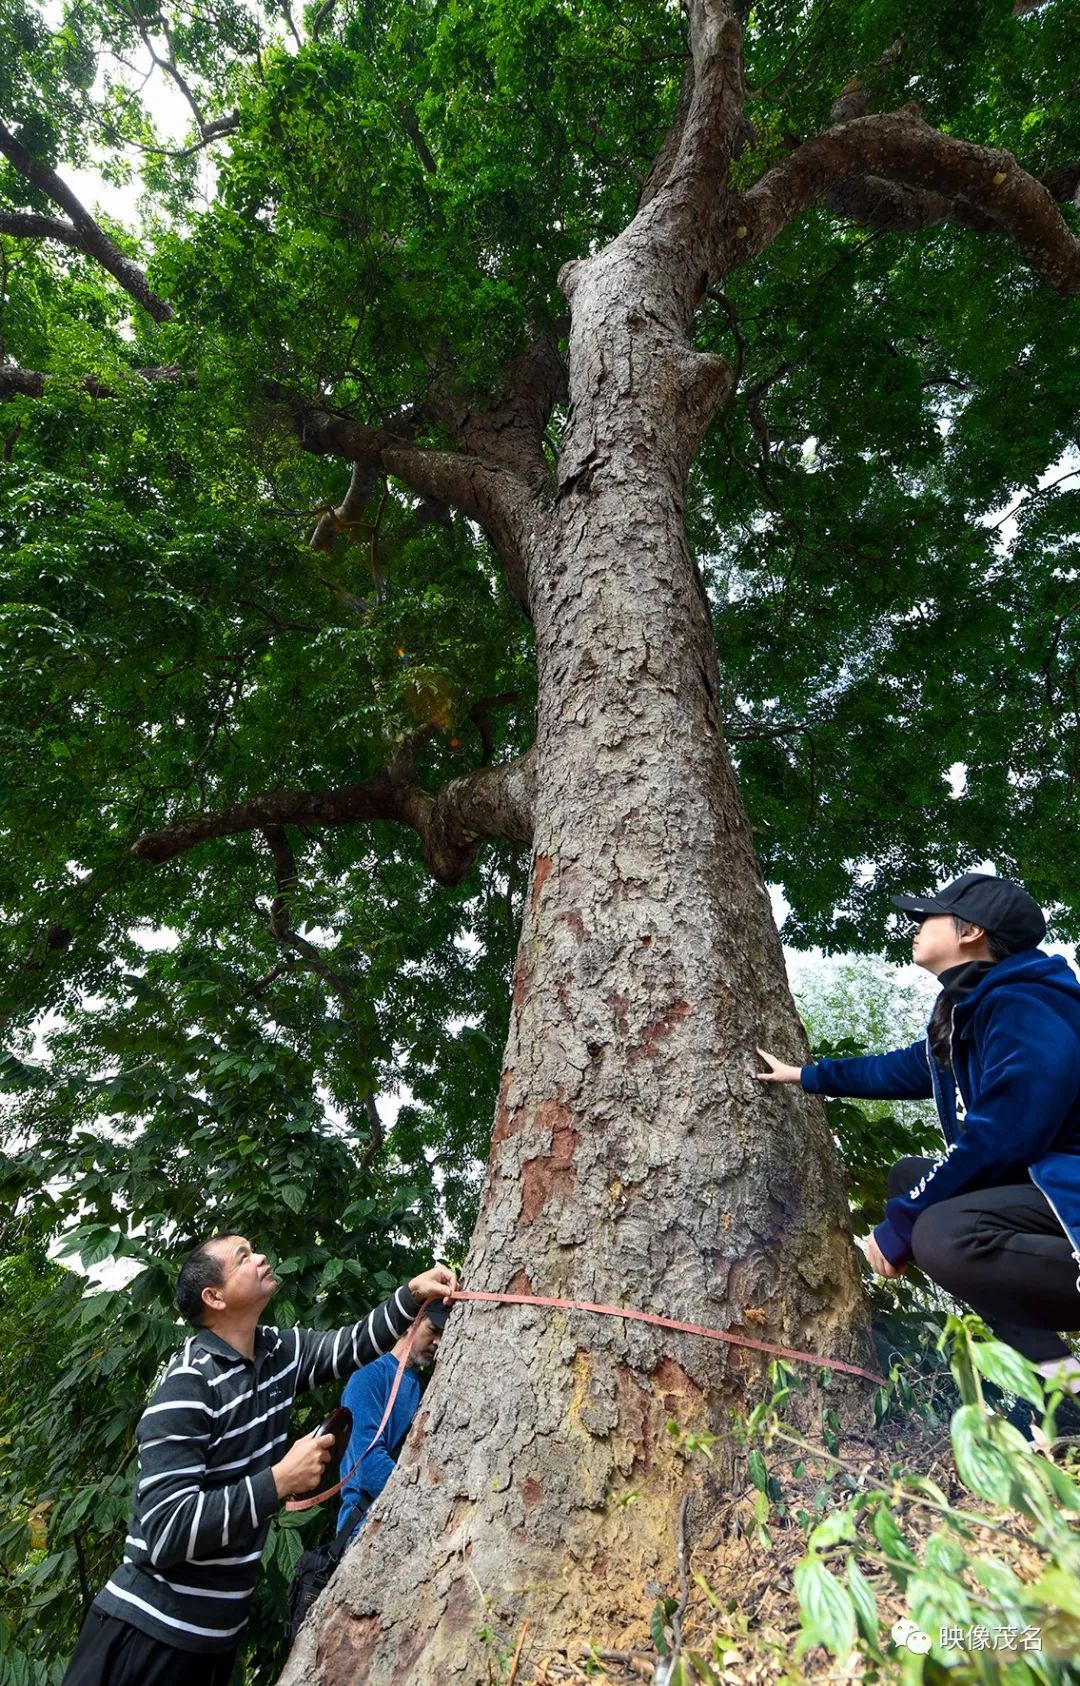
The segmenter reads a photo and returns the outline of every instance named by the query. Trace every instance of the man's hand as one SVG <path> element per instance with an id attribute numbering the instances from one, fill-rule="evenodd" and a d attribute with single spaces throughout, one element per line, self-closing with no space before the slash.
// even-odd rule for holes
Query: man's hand
<path id="1" fill-rule="evenodd" d="M 436 1265 L 410 1281 L 408 1285 L 410 1293 L 416 1300 L 427 1300 L 433 1297 L 444 1298 L 446 1304 L 451 1304 L 449 1296 L 455 1291 L 457 1285 L 455 1275 L 451 1269 L 444 1265 Z"/>
<path id="2" fill-rule="evenodd" d="M 769 1083 L 799 1083 L 801 1079 L 801 1067 L 784 1063 L 763 1049 L 759 1047 L 755 1050 L 769 1067 L 768 1071 L 755 1073 L 758 1081 Z"/>
<path id="3" fill-rule="evenodd" d="M 886 1279 L 896 1278 L 903 1275 L 907 1267 L 894 1265 L 883 1255 L 872 1234 L 866 1240 L 863 1249 L 865 1256 L 873 1271 L 879 1276 Z"/>
<path id="4" fill-rule="evenodd" d="M 334 1436 L 330 1434 L 319 1436 L 310 1433 L 296 1441 L 271 1471 L 279 1498 L 285 1498 L 294 1493 L 305 1493 L 314 1488 L 321 1480 L 334 1445 Z"/>

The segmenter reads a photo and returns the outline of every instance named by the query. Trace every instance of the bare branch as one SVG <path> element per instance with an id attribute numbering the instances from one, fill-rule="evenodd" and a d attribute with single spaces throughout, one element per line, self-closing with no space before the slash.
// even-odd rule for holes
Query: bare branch
<path id="1" fill-rule="evenodd" d="M 395 819 L 411 827 L 420 838 L 422 858 L 434 877 L 442 883 L 456 884 L 466 875 L 485 838 L 499 837 L 525 844 L 532 838 L 533 752 L 496 767 L 482 768 L 450 781 L 434 796 L 419 783 L 414 768 L 415 748 L 429 733 L 421 733 L 402 748 L 391 764 L 369 779 L 353 785 L 322 791 L 269 791 L 214 813 L 197 813 L 138 839 L 132 851 L 156 866 L 212 839 L 292 824 L 318 828 L 350 825 L 373 820 Z"/>
<path id="2" fill-rule="evenodd" d="M 383 425 L 372 429 L 267 382 L 267 396 L 288 406 L 304 449 L 347 458 L 355 465 L 343 504 L 322 514 L 311 541 L 313 549 L 330 549 L 336 534 L 356 522 L 384 474 L 391 473 L 424 498 L 417 518 L 446 524 L 452 506 L 484 527 L 499 553 L 512 595 L 528 615 L 527 554 L 529 536 L 537 526 L 550 475 L 543 439 L 551 414 L 566 392 L 566 366 L 559 342 L 569 323 L 561 318 L 539 333 L 513 364 L 504 392 L 490 397 L 444 388 L 423 405 L 410 408 Z M 462 448 L 457 453 L 418 446 L 413 438 L 421 423 L 442 422 Z"/>
<path id="3" fill-rule="evenodd" d="M 837 214 L 868 228 L 894 232 L 913 232 L 950 223 L 979 232 L 998 232 L 1001 221 L 990 211 L 961 197 L 905 185 L 862 171 L 835 185 L 823 195 L 826 205 Z M 906 44 L 903 36 L 897 38 L 867 74 L 852 78 L 833 103 L 831 116 L 834 127 L 869 114 L 885 77 L 902 56 Z M 1066 165 L 1037 178 L 1058 203 L 1074 200 L 1080 186 L 1080 165 Z M 922 121 L 920 108 L 914 104 L 901 109 L 916 121 Z"/>
<path id="4" fill-rule="evenodd" d="M 777 71 L 764 82 L 748 90 L 747 99 L 751 102 L 762 98 L 767 91 L 775 87 L 789 75 L 801 50 L 808 44 L 829 12 L 832 0 L 821 0 L 820 4 L 814 6 L 808 21 L 806 30 L 795 41 L 789 54 Z M 822 50 L 820 44 L 811 57 L 810 64 L 819 57 Z"/>
<path id="5" fill-rule="evenodd" d="M 313 41 L 317 41 L 322 27 L 332 13 L 336 4 L 336 0 L 323 0 L 312 22 L 310 34 Z"/>
<path id="6" fill-rule="evenodd" d="M 323 510 L 310 542 L 310 548 L 323 551 L 331 549 L 338 534 L 357 526 L 367 504 L 385 478 L 379 468 L 368 463 L 356 462 L 353 467 L 345 497 L 339 507 Z M 433 497 L 424 497 L 414 514 L 419 525 L 437 524 L 449 525 L 452 519 L 447 503 Z M 387 423 L 384 432 L 412 441 L 414 428 L 426 415 L 422 408 L 412 407 Z"/>
<path id="7" fill-rule="evenodd" d="M 853 77 L 844 87 L 832 106 L 830 116 L 834 126 L 868 114 L 874 97 L 886 75 L 903 55 L 906 45 L 905 37 L 899 36 L 877 61 L 869 73 Z"/>
<path id="8" fill-rule="evenodd" d="M 153 65 L 163 70 L 179 91 L 193 116 L 201 138 L 199 143 L 176 156 L 187 155 L 235 131 L 239 124 L 239 113 L 235 111 L 221 118 L 207 122 L 192 88 L 177 63 L 175 41 L 167 21 L 162 14 L 153 21 L 153 26 L 162 29 L 168 51 L 164 58 L 157 50 L 152 39 L 151 24 L 140 17 L 136 8 L 123 8 L 129 21 L 136 27 Z"/>
<path id="9" fill-rule="evenodd" d="M 437 163 L 427 144 L 419 125 L 418 117 L 411 107 L 407 107 L 399 113 L 402 126 L 419 161 L 428 174 L 437 174 Z"/>
<path id="10" fill-rule="evenodd" d="M 73 225 L 58 217 L 33 212 L 0 212 L 0 235 L 18 238 L 55 240 L 80 250 L 84 249 L 85 243 L 81 234 Z"/>
<path id="11" fill-rule="evenodd" d="M 746 389 L 745 395 L 748 417 L 760 444 L 762 461 L 768 464 L 772 455 L 772 441 L 768 422 L 760 401 L 774 384 L 790 373 L 790 364 L 785 361 L 763 379 Z"/>
<path id="12" fill-rule="evenodd" d="M 173 317 L 173 307 L 153 292 L 142 270 L 119 249 L 53 169 L 33 158 L 4 124 L 0 122 L 0 151 L 28 181 L 48 195 L 70 217 L 70 229 L 60 234 L 54 226 L 43 237 L 61 239 L 101 264 L 156 322 L 165 322 Z M 41 220 L 53 224 L 55 219 L 47 218 Z"/>
<path id="13" fill-rule="evenodd" d="M 330 551 L 340 533 L 356 525 L 381 478 L 378 470 L 367 464 L 354 463 L 345 497 L 338 507 L 323 512 L 309 542 L 311 550 Z"/>
<path id="14" fill-rule="evenodd" d="M 368 1122 L 370 1135 L 369 1144 L 359 1160 L 357 1170 L 362 1173 L 369 1168 L 384 1144 L 385 1132 L 378 1109 L 376 1097 L 371 1093 L 364 1097 L 363 1104 Z"/>
<path id="15" fill-rule="evenodd" d="M 263 995 L 279 979 L 295 971 L 298 963 L 290 956 L 279 962 L 260 978 L 246 988 L 248 993 L 254 995 Z"/>
<path id="16" fill-rule="evenodd" d="M 767 247 L 796 215 L 839 188 L 849 192 L 853 179 L 868 178 L 904 192 L 902 219 L 887 226 L 930 227 L 946 221 L 1009 234 L 1036 275 L 1066 297 L 1080 291 L 1080 240 L 1071 232 L 1045 185 L 1022 169 L 1008 151 L 967 142 L 932 129 L 910 105 L 892 114 L 857 117 L 804 142 L 757 181 L 733 213 L 724 238 L 728 267 L 734 267 Z"/>
<path id="17" fill-rule="evenodd" d="M 208 123 L 200 139 L 184 147 L 164 147 L 142 142 L 121 133 L 110 123 L 102 123 L 103 134 L 114 144 L 125 145 L 152 156 L 179 159 L 196 155 L 207 147 L 237 131 L 240 121 L 239 112 L 234 112 Z"/>

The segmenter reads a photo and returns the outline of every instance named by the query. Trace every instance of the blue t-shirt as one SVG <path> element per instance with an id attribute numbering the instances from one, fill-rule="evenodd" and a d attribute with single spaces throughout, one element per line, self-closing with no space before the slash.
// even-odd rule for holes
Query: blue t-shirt
<path id="1" fill-rule="evenodd" d="M 418 1372 L 408 1367 L 403 1374 L 389 1419 L 371 1449 L 364 1452 L 373 1438 L 389 1398 L 398 1368 L 398 1362 L 390 1352 L 357 1370 L 348 1380 L 342 1402 L 353 1414 L 352 1433 L 341 1467 L 348 1471 L 363 1452 L 362 1461 L 342 1490 L 338 1522 L 340 1529 L 350 1514 L 359 1510 L 358 1524 L 391 1475 L 420 1401 L 421 1387 Z"/>

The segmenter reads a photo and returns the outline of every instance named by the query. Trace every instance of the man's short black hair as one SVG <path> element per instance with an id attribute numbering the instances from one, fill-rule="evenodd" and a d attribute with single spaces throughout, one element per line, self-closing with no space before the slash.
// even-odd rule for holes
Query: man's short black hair
<path id="1" fill-rule="evenodd" d="M 202 1325 L 205 1309 L 202 1297 L 204 1289 L 221 1284 L 224 1278 L 223 1265 L 219 1256 L 210 1250 L 213 1243 L 237 1236 L 242 1232 L 231 1229 L 224 1229 L 204 1239 L 191 1251 L 182 1264 L 176 1287 L 176 1301 L 183 1318 L 195 1326 Z"/>

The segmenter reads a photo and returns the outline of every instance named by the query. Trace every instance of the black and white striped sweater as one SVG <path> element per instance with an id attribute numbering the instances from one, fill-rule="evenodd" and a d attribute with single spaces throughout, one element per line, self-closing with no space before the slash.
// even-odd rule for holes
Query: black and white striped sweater
<path id="1" fill-rule="evenodd" d="M 404 1286 L 357 1324 L 335 1331 L 264 1327 L 256 1329 L 253 1359 L 247 1359 L 210 1331 L 198 1331 L 169 1364 L 139 1423 L 137 1433 L 139 1461 L 132 1517 L 123 1563 L 94 1602 L 96 1610 L 124 1621 L 162 1642 L 187 1651 L 215 1653 L 231 1651 L 241 1640 L 270 1519 L 280 1504 L 270 1467 L 284 1456 L 294 1395 L 350 1373 L 385 1352 L 405 1333 L 421 1306 Z"/>

